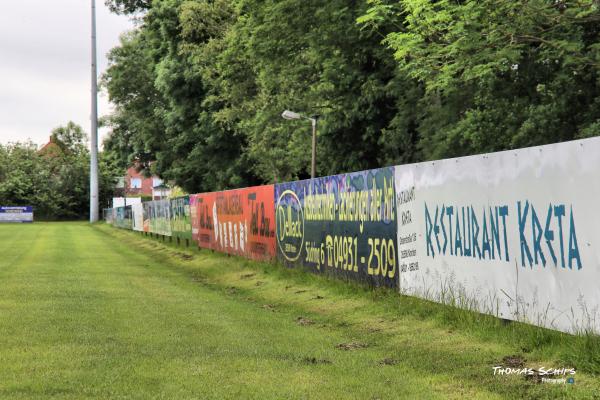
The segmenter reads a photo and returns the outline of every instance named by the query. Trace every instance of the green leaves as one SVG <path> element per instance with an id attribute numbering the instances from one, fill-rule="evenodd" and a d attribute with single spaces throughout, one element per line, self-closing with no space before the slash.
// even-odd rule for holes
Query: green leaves
<path id="1" fill-rule="evenodd" d="M 105 3 L 110 9 L 112 11 L 119 14 L 133 14 L 145 11 L 151 8 L 152 0 L 105 0 Z"/>
<path id="2" fill-rule="evenodd" d="M 31 142 L 0 145 L 0 204 L 21 206 L 28 205 L 34 206 L 36 218 L 47 219 L 81 219 L 88 215 L 89 209 L 89 153 L 87 147 L 87 136 L 80 126 L 70 122 L 66 125 L 56 128 L 51 135 L 52 143 L 40 150 Z M 121 173 L 109 159 L 107 153 L 102 152 L 100 156 L 100 205 L 106 206 L 114 191 L 115 179 Z"/>
<path id="3" fill-rule="evenodd" d="M 117 110 L 110 120 L 114 132 L 104 146 L 123 166 L 134 159 L 191 193 L 308 177 L 310 161 L 310 126 L 307 121 L 284 121 L 280 115 L 285 108 L 308 115 L 319 114 L 317 173 L 330 174 L 426 159 L 456 156 L 559 141 L 596 134 L 600 107 L 598 82 L 600 17 L 597 1 L 582 1 L 410 0 L 320 1 L 310 0 L 154 0 L 151 5 L 132 1 L 129 9 L 146 10 L 137 31 L 123 37 L 121 46 L 111 52 L 111 65 L 103 81 Z M 125 7 L 125 2 L 114 0 L 114 6 Z"/>
<path id="4" fill-rule="evenodd" d="M 566 140 L 597 131 L 592 127 L 596 120 L 598 91 L 598 34 L 597 21 L 600 14 L 594 1 L 560 2 L 546 0 L 510 1 L 479 0 L 451 1 L 406 0 L 392 3 L 403 10 L 402 16 L 386 14 L 389 4 L 377 0 L 369 2 L 374 6 L 359 22 L 363 24 L 381 23 L 383 16 L 398 21 L 403 17 L 403 27 L 387 34 L 384 43 L 393 50 L 401 73 L 419 81 L 425 89 L 425 96 L 421 101 L 424 111 L 419 127 L 421 148 L 425 158 L 448 157 Z"/>
<path id="5" fill-rule="evenodd" d="M 374 167 L 383 159 L 398 159 L 398 149 L 384 149 L 396 155 L 387 157 L 378 144 L 380 132 L 394 119 L 396 95 L 387 89 L 396 77 L 392 53 L 381 45 L 382 35 L 377 32 L 361 31 L 355 21 L 367 8 L 366 4 L 341 0 L 326 2 L 291 0 L 278 1 L 268 0 L 211 1 L 197 0 L 163 0 L 154 2 L 138 31 L 123 40 L 121 47 L 113 50 L 110 67 L 104 79 L 112 101 L 118 105 L 113 119 L 113 134 L 105 148 L 131 158 L 154 158 L 153 170 L 165 178 L 173 180 L 191 193 L 309 176 L 311 126 L 305 121 L 289 122 L 280 117 L 284 109 L 321 116 L 318 142 L 320 174 Z"/>

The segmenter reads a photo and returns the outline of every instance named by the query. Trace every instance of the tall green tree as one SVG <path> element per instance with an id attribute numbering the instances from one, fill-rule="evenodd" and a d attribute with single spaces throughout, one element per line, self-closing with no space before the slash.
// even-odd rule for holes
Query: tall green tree
<path id="1" fill-rule="evenodd" d="M 284 121 L 280 115 L 285 108 L 320 117 L 318 147 L 319 173 L 324 174 L 375 167 L 384 163 L 415 161 L 416 125 L 412 111 L 421 90 L 413 81 L 397 75 L 391 51 L 381 45 L 380 32 L 359 29 L 355 19 L 367 10 L 363 2 L 340 0 L 328 2 L 289 0 L 281 1 L 249 0 L 224 1 L 184 0 L 157 0 L 146 14 L 133 42 L 129 37 L 111 55 L 111 64 L 104 81 L 112 100 L 117 104 L 115 131 L 108 149 L 115 148 L 132 158 L 141 158 L 143 148 L 155 160 L 154 171 L 167 179 L 172 179 L 189 191 L 212 190 L 308 176 L 310 161 L 310 124 Z M 161 129 L 144 128 L 153 123 Z M 156 97 L 141 95 L 148 92 L 156 93 Z M 140 66 L 132 60 L 142 60 Z"/>
<path id="2" fill-rule="evenodd" d="M 420 144 L 425 158 L 440 158 L 555 142 L 599 134 L 599 89 L 598 85 L 600 16 L 599 3 L 593 0 L 576 1 L 558 0 L 499 1 L 487 0 L 447 1 L 409 0 L 397 1 L 369 0 L 371 7 L 359 21 L 367 26 L 377 28 L 381 22 L 397 21 L 398 29 L 387 34 L 384 43 L 394 50 L 394 55 L 399 64 L 399 72 L 420 81 L 426 90 L 421 101 Z"/>
<path id="3" fill-rule="evenodd" d="M 0 145 L 0 205 L 33 206 L 36 218 L 49 219 L 81 219 L 89 216 L 89 152 L 87 148 L 87 136 L 80 126 L 70 122 L 66 125 L 54 129 L 51 136 L 51 144 L 42 150 L 31 142 Z M 109 153 L 101 152 L 100 157 L 100 204 L 106 204 L 112 195 L 119 171 Z"/>
<path id="4" fill-rule="evenodd" d="M 108 56 L 110 65 L 101 82 L 102 86 L 108 91 L 111 101 L 117 105 L 117 111 L 107 118 L 106 124 L 112 128 L 112 133 L 105 139 L 104 146 L 105 150 L 114 154 L 123 168 L 137 161 L 142 168 L 150 170 L 150 162 L 154 160 L 156 154 L 164 144 L 164 134 L 165 128 L 162 117 L 164 99 L 161 93 L 155 88 L 156 70 L 156 61 L 161 56 L 153 54 L 154 46 L 156 42 L 147 30 L 140 29 L 124 34 L 121 38 L 121 45 L 112 49 Z"/>
<path id="5" fill-rule="evenodd" d="M 113 133 L 104 145 L 107 150 L 118 154 L 121 160 L 142 162 L 142 166 L 168 180 L 174 181 L 188 191 L 193 192 L 257 183 L 242 153 L 246 137 L 237 135 L 227 126 L 214 122 L 211 104 L 205 102 L 208 96 L 207 85 L 203 78 L 206 71 L 201 59 L 209 42 L 217 39 L 227 27 L 233 12 L 226 2 L 159 0 L 144 17 L 142 26 L 135 32 L 122 38 L 122 45 L 110 53 L 111 64 L 103 80 L 111 99 L 117 106 L 117 111 L 111 118 Z"/>
<path id="6" fill-rule="evenodd" d="M 320 175 L 377 167 L 381 164 L 413 160 L 410 150 L 415 135 L 409 106 L 399 111 L 400 106 L 407 106 L 418 91 L 413 82 L 395 74 L 396 64 L 389 50 L 380 45 L 381 38 L 377 32 L 359 29 L 355 19 L 367 9 L 363 2 L 336 0 L 326 2 L 307 0 L 287 0 L 281 1 L 245 0 L 238 3 L 240 17 L 227 33 L 226 44 L 219 58 L 220 82 L 219 91 L 227 107 L 219 112 L 221 117 L 236 123 L 237 128 L 248 136 L 248 153 L 261 177 L 268 181 L 309 176 L 311 127 L 306 121 L 288 122 L 281 118 L 282 110 L 289 109 L 311 116 L 319 115 L 318 168 Z"/>
<path id="7" fill-rule="evenodd" d="M 103 82 L 117 108 L 111 119 L 113 134 L 104 146 L 123 166 L 133 161 L 192 192 L 308 177 L 310 161 L 310 126 L 307 121 L 284 121 L 280 115 L 285 108 L 319 118 L 318 171 L 321 175 L 395 164 L 501 150 L 600 134 L 598 73 L 600 44 L 598 39 L 600 15 L 597 1 L 537 0 L 518 1 L 340 0 L 157 0 L 146 2 L 112 0 L 114 10 L 125 13 L 144 12 L 136 31 L 123 37 L 121 45 L 111 52 L 111 64 Z"/>

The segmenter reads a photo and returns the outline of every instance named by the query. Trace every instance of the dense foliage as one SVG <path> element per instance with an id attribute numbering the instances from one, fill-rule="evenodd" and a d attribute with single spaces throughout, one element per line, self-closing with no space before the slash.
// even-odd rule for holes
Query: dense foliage
<path id="1" fill-rule="evenodd" d="M 78 125 L 70 122 L 65 126 L 56 128 L 51 135 L 52 144 L 41 149 L 31 142 L 0 145 L 0 205 L 11 206 L 20 206 L 29 205 L 33 206 L 36 219 L 79 219 L 89 216 L 89 152 L 87 148 L 87 136 Z M 118 176 L 116 162 L 108 153 L 102 153 L 100 160 L 100 204 L 105 205 L 111 196 L 115 183 L 114 177 Z"/>
<path id="2" fill-rule="evenodd" d="M 380 166 L 555 142 L 600 134 L 600 109 L 598 71 L 600 56 L 598 1 L 545 0 L 512 1 L 346 0 L 163 0 L 145 1 L 107 0 L 116 12 L 142 14 L 136 29 L 123 37 L 121 45 L 110 52 L 110 66 L 102 81 L 117 109 L 110 119 L 113 130 L 104 147 L 124 165 L 137 158 L 147 168 L 193 192 L 307 177 L 310 163 L 310 124 L 306 121 L 284 121 L 280 115 L 285 108 L 319 117 L 318 174 L 323 175 Z"/>

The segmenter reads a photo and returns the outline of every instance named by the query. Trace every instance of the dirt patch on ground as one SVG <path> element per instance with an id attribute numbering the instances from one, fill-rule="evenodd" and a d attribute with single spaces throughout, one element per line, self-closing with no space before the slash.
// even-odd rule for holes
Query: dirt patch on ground
<path id="1" fill-rule="evenodd" d="M 207 283 L 207 279 L 205 277 L 199 276 L 194 276 L 190 278 L 192 282 L 201 283 Z"/>
<path id="2" fill-rule="evenodd" d="M 180 252 L 173 252 L 172 254 L 173 256 L 183 260 L 186 261 L 192 260 L 195 257 L 192 255 Z"/>
<path id="3" fill-rule="evenodd" d="M 356 342 L 350 342 L 348 343 L 342 343 L 337 345 L 336 348 L 341 350 L 350 351 L 366 348 L 368 347 L 368 344 L 364 343 Z"/>
<path id="4" fill-rule="evenodd" d="M 276 310 L 275 306 L 271 304 L 266 304 L 261 307 L 264 309 L 270 311 L 275 312 Z"/>
<path id="5" fill-rule="evenodd" d="M 302 359 L 302 362 L 306 364 L 331 364 L 333 363 L 329 360 L 325 359 L 319 359 L 315 357 L 306 357 Z"/>
<path id="6" fill-rule="evenodd" d="M 534 383 L 541 383 L 542 381 L 542 376 L 539 371 L 534 369 L 533 372 L 533 374 L 525 374 L 525 380 Z"/>
<path id="7" fill-rule="evenodd" d="M 377 362 L 381 365 L 394 365 L 398 364 L 398 360 L 391 358 L 385 358 Z"/>
<path id="8" fill-rule="evenodd" d="M 526 360 L 521 356 L 517 355 L 508 355 L 503 358 L 502 361 L 503 366 L 511 368 L 522 368 L 524 365 Z"/>
<path id="9" fill-rule="evenodd" d="M 257 274 L 253 273 L 250 273 L 246 274 L 242 274 L 240 277 L 240 279 L 247 280 L 245 279 L 249 279 L 255 276 Z"/>
<path id="10" fill-rule="evenodd" d="M 314 324 L 314 321 L 311 320 L 307 318 L 299 316 L 296 320 L 297 323 L 302 326 L 306 326 Z"/>

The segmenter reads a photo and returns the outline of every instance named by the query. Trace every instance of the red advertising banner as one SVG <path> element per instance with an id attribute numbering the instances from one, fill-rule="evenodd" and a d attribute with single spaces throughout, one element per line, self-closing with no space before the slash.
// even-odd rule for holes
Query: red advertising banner
<path id="1" fill-rule="evenodd" d="M 274 202 L 274 185 L 267 185 L 226 191 L 193 195 L 190 200 L 193 216 L 192 227 L 193 237 L 200 247 L 259 260 L 266 260 L 274 258 L 276 254 Z"/>

